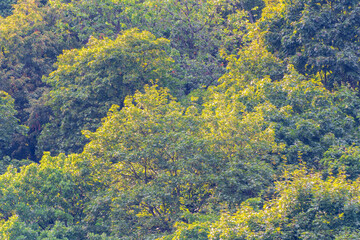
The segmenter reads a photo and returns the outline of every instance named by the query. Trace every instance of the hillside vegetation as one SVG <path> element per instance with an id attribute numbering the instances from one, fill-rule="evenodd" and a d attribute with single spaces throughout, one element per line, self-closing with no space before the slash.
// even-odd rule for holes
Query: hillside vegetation
<path id="1" fill-rule="evenodd" d="M 360 0 L 58 0 L 7 0 L 0 3 L 0 238 L 5 240 L 26 239 L 78 239 L 101 240 L 124 239 L 242 239 L 246 240 L 271 239 L 346 240 L 360 237 Z"/>

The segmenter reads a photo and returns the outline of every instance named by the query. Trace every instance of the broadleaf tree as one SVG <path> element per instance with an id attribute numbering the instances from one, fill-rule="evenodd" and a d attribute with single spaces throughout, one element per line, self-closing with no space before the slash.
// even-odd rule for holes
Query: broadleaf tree
<path id="1" fill-rule="evenodd" d="M 51 107 L 53 115 L 41 134 L 38 145 L 40 156 L 43 150 L 50 151 L 54 154 L 61 152 L 80 152 L 86 141 L 80 131 L 86 129 L 93 131 L 100 125 L 101 118 L 105 117 L 112 104 L 122 105 L 126 95 L 132 94 L 146 84 L 157 81 L 162 85 L 176 87 L 176 83 L 170 75 L 171 68 L 173 61 L 166 53 L 169 41 L 163 38 L 156 39 L 150 32 L 131 29 L 124 32 L 114 40 L 108 39 L 99 40 L 92 37 L 85 48 L 66 51 L 57 58 L 56 69 L 44 81 L 53 88 L 46 96 L 47 105 Z"/>
<path id="2" fill-rule="evenodd" d="M 312 75 L 318 73 L 324 85 L 328 88 L 341 85 L 349 85 L 354 88 L 358 87 L 360 76 L 360 67 L 359 56 L 360 43 L 359 38 L 360 20 L 360 4 L 359 0 L 339 1 L 294 0 L 296 1 L 277 1 L 275 5 L 269 4 L 269 8 L 263 18 L 261 25 L 266 32 L 266 41 L 270 50 L 277 54 L 282 59 L 288 58 L 298 71 L 303 74 Z"/>

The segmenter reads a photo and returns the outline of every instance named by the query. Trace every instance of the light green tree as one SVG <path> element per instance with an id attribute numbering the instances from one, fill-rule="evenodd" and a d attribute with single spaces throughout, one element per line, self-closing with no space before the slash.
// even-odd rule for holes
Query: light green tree
<path id="1" fill-rule="evenodd" d="M 196 105 L 185 108 L 170 95 L 167 90 L 156 86 L 146 87 L 144 93 L 138 92 L 132 97 L 126 98 L 125 105 L 120 111 L 118 107 L 113 107 L 99 129 L 93 133 L 86 131 L 85 133 L 90 139 L 83 152 L 90 155 L 95 163 L 105 161 L 104 165 L 109 164 L 109 171 L 112 175 L 112 191 L 108 194 L 111 199 L 112 223 L 113 234 L 120 236 L 132 233 L 134 237 L 152 233 L 171 231 L 173 223 L 186 213 L 192 214 L 204 211 L 220 202 L 231 205 L 236 205 L 248 198 L 254 196 L 271 182 L 272 174 L 271 165 L 263 161 L 261 156 L 277 149 L 274 139 L 274 133 L 262 117 L 263 109 L 248 114 L 237 109 L 237 105 L 224 99 L 212 99 L 201 113 Z M 215 103 L 220 109 L 213 110 Z"/>
<path id="2" fill-rule="evenodd" d="M 358 228 L 359 210 L 359 194 L 357 181 L 352 182 L 346 179 L 342 172 L 337 178 L 332 176 L 325 180 L 322 179 L 321 175 L 301 169 L 291 173 L 285 173 L 284 177 L 285 181 L 279 181 L 276 186 L 277 195 L 274 199 L 264 203 L 262 210 L 255 210 L 250 204 L 245 203 L 239 211 L 234 215 L 228 214 L 223 215 L 220 221 L 212 225 L 212 229 L 209 235 L 209 239 L 232 239 L 236 238 L 241 239 L 293 239 L 299 238 L 308 239 L 346 239 L 346 236 L 355 239 L 359 236 Z"/>
<path id="3" fill-rule="evenodd" d="M 125 31 L 114 40 L 108 39 L 98 40 L 92 37 L 87 46 L 81 49 L 75 49 L 67 51 L 60 55 L 56 64 L 56 70 L 44 79 L 53 88 L 47 95 L 47 103 L 52 109 L 53 115 L 40 136 L 38 146 L 40 155 L 44 149 L 54 154 L 61 152 L 80 152 L 87 140 L 81 134 L 81 130 L 88 129 L 93 131 L 99 126 L 101 118 L 105 117 L 112 104 L 122 105 L 125 96 L 133 93 L 153 80 L 164 86 L 174 84 L 170 75 L 172 60 L 166 53 L 169 41 L 162 38 L 156 39 L 154 35 L 145 31 L 141 32 L 136 29 Z"/>
<path id="4" fill-rule="evenodd" d="M 265 201 L 260 199 L 250 199 L 244 202 L 237 212 L 224 211 L 219 219 L 204 216 L 187 224 L 185 223 L 178 223 L 174 234 L 166 236 L 160 239 L 242 239 L 246 240 L 265 239 L 355 239 L 359 237 L 358 225 L 359 217 L 359 197 L 360 193 L 358 189 L 359 181 L 347 181 L 343 171 L 337 177 L 331 176 L 324 180 L 320 174 L 301 168 L 292 172 L 285 172 L 282 176 L 282 180 L 276 181 L 276 191 L 273 198 Z M 191 238 L 196 235 L 199 238 Z"/>
<path id="5" fill-rule="evenodd" d="M 39 164 L 33 163 L 27 166 L 23 166 L 19 170 L 13 167 L 9 167 L 6 173 L 0 176 L 0 235 L 2 239 L 14 239 L 18 238 L 35 239 L 85 239 L 88 234 L 99 229 L 94 226 L 90 226 L 91 222 L 86 220 L 86 207 L 99 189 L 105 189 L 106 184 L 96 177 L 101 168 L 101 163 L 92 163 L 85 157 L 78 155 L 74 155 L 66 156 L 62 154 L 56 157 L 51 157 L 49 153 L 45 153 Z M 101 229 L 101 233 L 107 233 L 106 229 Z"/>

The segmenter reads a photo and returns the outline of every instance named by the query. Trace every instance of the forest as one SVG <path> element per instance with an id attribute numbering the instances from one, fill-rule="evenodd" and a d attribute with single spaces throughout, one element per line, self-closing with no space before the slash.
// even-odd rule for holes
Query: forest
<path id="1" fill-rule="evenodd" d="M 341 240 L 360 239 L 360 0 L 0 0 L 0 239 L 9 240 L 31 239 L 104 240 L 126 239 L 191 240 L 219 239 L 254 240 Z"/>

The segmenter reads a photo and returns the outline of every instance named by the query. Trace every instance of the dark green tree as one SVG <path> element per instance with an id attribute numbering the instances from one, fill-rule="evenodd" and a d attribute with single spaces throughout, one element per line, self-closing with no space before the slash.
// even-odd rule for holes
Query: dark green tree
<path id="1" fill-rule="evenodd" d="M 59 13 L 63 16 L 57 25 L 64 31 L 69 31 L 78 37 L 81 41 L 86 43 L 91 35 L 99 38 L 106 37 L 114 39 L 119 32 L 134 27 L 151 32 L 158 38 L 163 37 L 170 40 L 171 56 L 175 61 L 177 67 L 173 69 L 172 75 L 183 81 L 175 95 L 180 96 L 188 94 L 194 89 L 217 84 L 217 79 L 225 73 L 226 63 L 219 53 L 219 48 L 225 48 L 230 52 L 236 52 L 242 45 L 242 38 L 246 23 L 256 21 L 260 16 L 265 3 L 261 0 L 253 1 L 229 1 L 225 0 L 217 1 L 197 1 L 193 0 L 169 1 L 155 1 L 151 0 L 141 1 L 134 1 L 130 0 L 124 1 L 115 0 L 99 1 L 66 1 L 58 0 L 53 2 L 53 6 L 63 10 Z"/>
<path id="2" fill-rule="evenodd" d="M 158 36 L 163 36 L 171 40 L 172 55 L 178 67 L 172 73 L 183 81 L 182 94 L 188 94 L 193 90 L 201 87 L 206 88 L 213 85 L 217 85 L 217 80 L 225 73 L 226 63 L 220 55 L 219 50 L 225 48 L 232 53 L 237 52 L 243 45 L 243 36 L 248 22 L 254 22 L 256 19 L 255 15 L 260 13 L 263 6 L 263 1 L 230 1 L 223 0 L 219 1 L 208 1 L 186 0 L 178 1 L 174 0 L 168 1 L 159 1 L 149 0 L 143 4 L 148 8 L 144 10 L 145 22 L 144 27 Z M 258 13 L 252 12 L 252 8 L 258 6 Z"/>
<path id="3" fill-rule="evenodd" d="M 48 74 L 54 69 L 53 65 L 56 61 L 57 56 L 66 48 L 79 46 L 69 34 L 56 32 L 55 25 L 57 17 L 53 9 L 48 6 L 44 6 L 36 1 L 27 1 L 23 0 L 14 6 L 13 15 L 0 19 L 0 89 L 10 94 L 15 99 L 15 108 L 18 112 L 17 115 L 21 123 L 29 127 L 29 134 L 25 136 L 18 135 L 11 144 L 11 155 L 15 158 L 36 160 L 35 151 L 36 147 L 37 137 L 41 131 L 43 125 L 48 121 L 48 117 L 51 113 L 50 109 L 42 104 L 40 98 L 47 88 L 42 80 L 42 76 Z"/>
<path id="4" fill-rule="evenodd" d="M 19 119 L 16 118 L 16 114 L 17 112 L 14 108 L 14 99 L 8 94 L 0 90 L 0 173 L 5 172 L 6 168 L 9 163 L 10 159 L 9 154 L 10 145 L 15 134 L 26 134 L 26 127 L 19 124 Z"/>
<path id="5" fill-rule="evenodd" d="M 12 5 L 16 3 L 18 1 L 16 0 L 4 0 L 0 2 L 0 16 L 2 17 L 6 17 L 12 14 L 12 9 L 13 11 Z"/>
<path id="6" fill-rule="evenodd" d="M 312 0 L 296 0 L 292 1 L 279 1 L 276 6 L 272 6 L 268 14 L 264 16 L 261 25 L 266 32 L 265 38 L 269 48 L 273 52 L 283 59 L 288 59 L 295 66 L 296 70 L 305 75 L 319 74 L 324 85 L 328 88 L 345 84 L 355 88 L 359 87 L 360 77 L 360 43 L 359 39 L 360 21 L 360 0 L 355 0 L 343 1 L 337 0 L 326 1 Z M 278 14 L 273 14 L 275 10 Z"/>
<path id="7" fill-rule="evenodd" d="M 324 156 L 321 162 L 327 169 L 326 173 L 337 173 L 340 171 L 345 170 L 346 174 L 347 174 L 349 179 L 353 179 L 353 180 L 357 179 L 360 175 L 359 167 L 360 163 L 360 155 L 359 146 L 355 145 L 348 145 L 344 144 L 340 145 L 335 145 L 328 149 L 324 154 Z"/>

